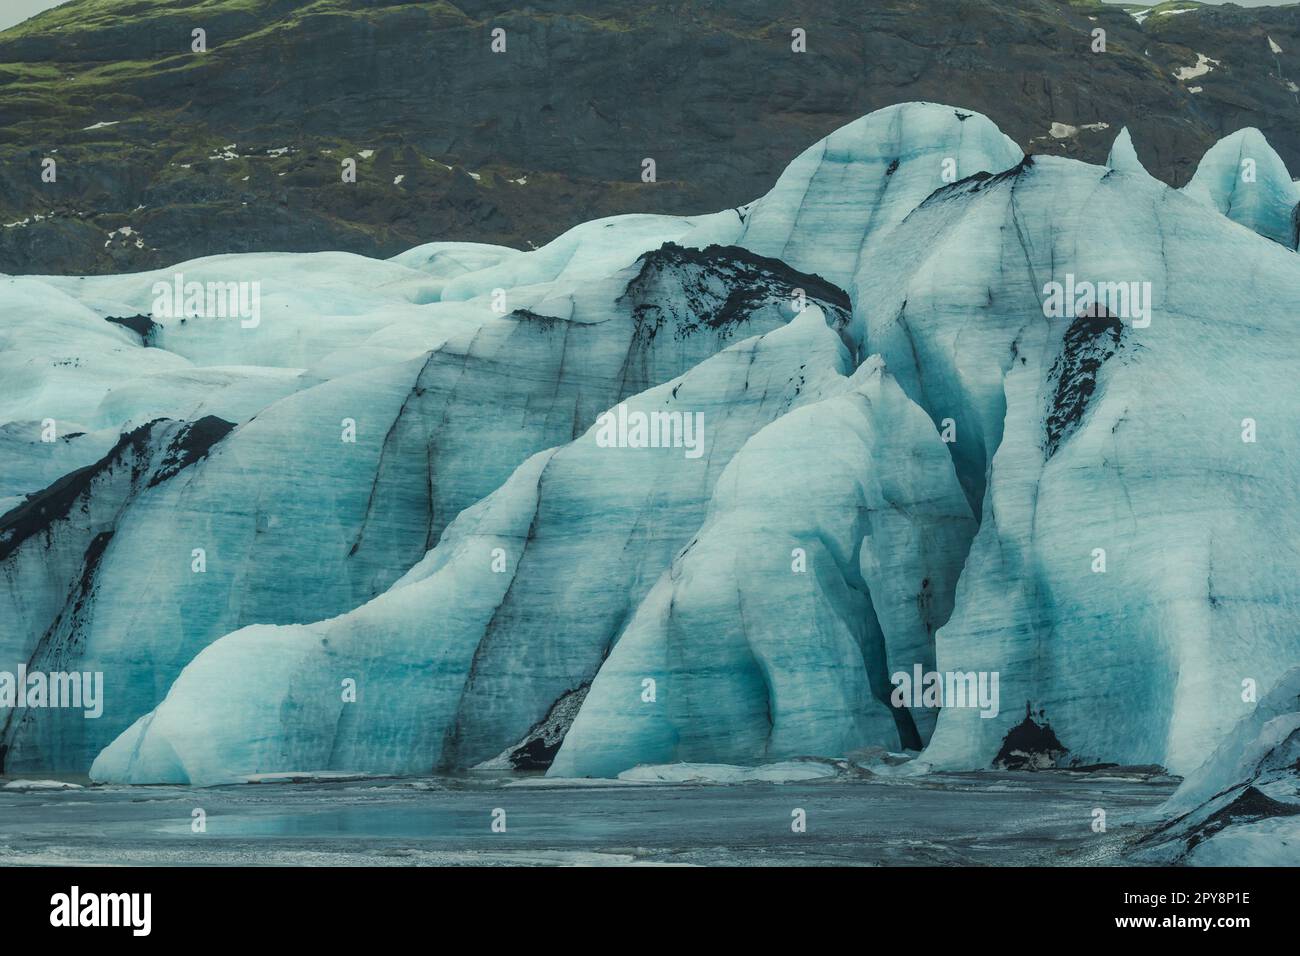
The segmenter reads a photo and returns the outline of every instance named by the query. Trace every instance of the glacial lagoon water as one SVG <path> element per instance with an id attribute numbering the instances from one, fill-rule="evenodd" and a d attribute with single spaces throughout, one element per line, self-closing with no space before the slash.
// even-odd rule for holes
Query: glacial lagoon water
<path id="1" fill-rule="evenodd" d="M 260 783 L 202 789 L 165 786 L 95 786 L 61 791 L 0 789 L 0 864 L 187 865 L 191 864 L 476 865 L 917 865 L 1104 865 L 1121 862 L 1128 845 L 1151 827 L 1147 814 L 1167 798 L 1177 784 L 1169 778 L 1100 771 L 1091 774 L 991 772 L 772 784 L 634 784 L 617 781 L 554 781 L 523 775 Z M 795 833 L 792 812 L 804 810 L 807 830 Z M 1106 810 L 1106 831 L 1094 829 L 1096 808 Z M 206 831 L 194 832 L 195 810 L 202 810 Z"/>

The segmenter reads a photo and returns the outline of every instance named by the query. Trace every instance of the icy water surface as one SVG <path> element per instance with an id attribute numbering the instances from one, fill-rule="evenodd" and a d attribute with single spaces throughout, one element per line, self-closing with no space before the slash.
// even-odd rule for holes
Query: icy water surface
<path id="1" fill-rule="evenodd" d="M 66 791 L 0 789 L 0 864 L 214 865 L 249 864 L 393 865 L 428 864 L 849 864 L 1104 865 L 1118 863 L 1127 844 L 1151 825 L 1143 818 L 1172 792 L 1175 782 L 1122 774 L 988 773 L 896 779 L 875 778 L 779 784 L 707 785 L 643 785 L 604 781 L 555 783 L 539 778 L 441 778 L 262 783 L 205 789 L 170 787 L 89 787 Z M 207 833 L 193 833 L 191 823 L 196 807 L 206 812 Z M 806 811 L 807 832 L 792 832 L 792 810 Z M 1106 833 L 1093 832 L 1094 808 L 1106 810 Z M 505 810 L 505 832 L 492 832 L 493 811 Z"/>

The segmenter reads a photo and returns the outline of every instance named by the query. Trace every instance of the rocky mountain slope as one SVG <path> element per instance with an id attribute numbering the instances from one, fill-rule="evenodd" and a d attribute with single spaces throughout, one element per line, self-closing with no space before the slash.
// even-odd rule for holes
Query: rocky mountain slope
<path id="1" fill-rule="evenodd" d="M 433 237 L 537 248 L 577 223 L 620 212 L 698 213 L 752 201 L 803 147 L 863 113 L 908 100 L 948 101 L 990 116 L 1025 152 L 1103 161 L 1118 129 L 1129 126 L 1141 160 L 1159 179 L 1182 186 L 1209 145 L 1242 127 L 1258 127 L 1291 168 L 1300 168 L 1300 6 L 1246 9 L 1173 2 L 1143 13 L 1084 0 L 758 0 L 734 5 L 685 0 L 649 5 L 629 0 L 542 0 L 522 6 L 473 0 L 75 0 L 0 34 L 0 272 L 80 275 L 141 270 L 221 252 L 342 250 L 387 257 Z M 346 157 L 357 161 L 356 183 L 341 181 Z M 1095 29 L 1106 30 L 1106 52 L 1092 52 Z M 795 29 L 806 32 L 806 53 L 791 50 Z M 495 28 L 505 30 L 505 52 L 491 51 Z M 646 158 L 655 160 L 656 182 L 641 181 Z M 45 159 L 55 160 L 56 181 L 42 180 Z M 204 30 L 206 52 L 192 51 L 196 29 Z"/>

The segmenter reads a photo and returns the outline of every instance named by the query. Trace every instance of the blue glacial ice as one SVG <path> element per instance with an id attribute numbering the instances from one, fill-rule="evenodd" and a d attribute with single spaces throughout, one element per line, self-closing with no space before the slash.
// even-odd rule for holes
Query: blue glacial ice
<path id="1" fill-rule="evenodd" d="M 1258 706 L 1227 735 L 1207 761 L 1189 775 L 1172 797 L 1154 815 L 1168 822 L 1142 839 L 1132 855 L 1136 862 L 1217 866 L 1264 865 L 1293 866 L 1300 864 L 1300 667 L 1292 667 L 1260 700 Z"/>
<path id="2" fill-rule="evenodd" d="M 426 305 L 431 321 L 417 322 L 402 308 L 372 316 L 360 325 L 348 317 L 329 349 L 351 334 L 361 346 L 332 359 L 321 344 L 292 350 L 293 360 L 323 363 L 297 375 L 296 388 L 246 418 L 227 401 L 220 410 L 239 426 L 206 457 L 172 481 L 150 483 L 130 509 L 106 506 L 94 519 L 113 535 L 95 562 L 93 589 L 122 599 L 98 602 L 66 632 L 49 631 L 61 605 L 53 600 L 37 617 L 0 614 L 0 640 L 39 642 L 48 657 L 72 648 L 82 665 L 118 675 L 122 707 L 89 724 L 64 711 L 33 712 L 8 738 L 11 767 L 54 760 L 71 768 L 83 765 L 140 714 L 150 709 L 183 666 L 209 642 L 244 625 L 302 623 L 350 610 L 381 593 L 425 554 L 453 518 L 502 483 L 530 455 L 576 438 L 608 406 L 688 370 L 738 337 L 782 327 L 794 313 L 796 288 L 810 304 L 823 303 L 840 335 L 848 336 L 849 302 L 842 292 L 816 278 L 731 246 L 695 250 L 665 243 L 602 279 L 556 288 L 537 285 L 510 298 L 514 311 L 498 315 L 491 301 Z M 270 314 L 254 329 L 227 322 L 224 333 L 180 330 L 189 350 L 210 339 L 224 362 L 236 346 L 252 361 L 268 346 L 239 345 L 238 335 L 298 341 L 313 316 L 295 317 L 283 328 Z M 150 381 L 123 385 L 141 405 L 130 408 L 129 421 L 155 416 L 173 400 Z M 112 295 L 139 303 L 157 276 L 113 277 Z M 380 263 L 362 277 L 382 290 L 419 283 Z M 60 599 L 83 572 L 73 561 L 43 591 Z M 267 289 L 290 288 L 282 257 L 272 257 Z M 26 583 L 0 592 L 3 607 L 21 607 L 28 599 Z M 54 750 L 19 741 L 47 724 L 44 737 L 63 741 Z M 360 308 L 336 298 L 335 272 L 326 269 L 329 308 Z M 40 551 L 30 551 L 14 564 L 28 562 L 48 573 Z M 385 347 L 366 351 L 382 318 Z M 102 418 L 112 396 L 88 399 Z M 185 273 L 204 275 L 212 260 L 205 260 Z M 192 555 L 202 550 L 204 570 L 196 574 Z M 304 541 L 312 541 L 310 561 L 300 557 Z M 94 329 L 117 327 L 96 317 Z"/>
<path id="3" fill-rule="evenodd" d="M 1223 138 L 1204 155 L 1192 179 L 1183 189 L 1187 194 L 1216 209 L 1232 220 L 1291 249 L 1297 249 L 1297 230 L 1296 207 L 1300 197 L 1300 186 L 1293 182 L 1284 162 L 1257 128 L 1246 128 Z"/>
<path id="4" fill-rule="evenodd" d="M 136 276 L 0 278 L 0 449 L 5 454 L 0 527 L 0 671 L 25 663 L 104 671 L 108 700 L 98 722 L 51 710 L 8 713 L 0 734 L 7 769 L 87 770 L 99 780 L 207 784 L 296 771 L 423 772 L 485 765 L 603 776 L 666 762 L 754 764 L 875 747 L 920 749 L 935 768 L 987 768 L 1027 732 L 1055 741 L 1044 758 L 1061 763 L 1155 763 L 1190 774 L 1254 711 L 1242 681 L 1269 688 L 1300 658 L 1300 426 L 1295 417 L 1300 260 L 1294 251 L 1295 187 L 1261 135 L 1243 130 L 1211 149 L 1185 191 L 1147 176 L 1122 132 L 1105 167 L 1025 154 L 983 115 L 919 102 L 871 113 L 812 145 L 751 204 L 698 217 L 624 216 L 579 225 L 535 252 L 436 241 L 383 262 L 344 254 L 218 256 Z M 156 311 L 153 296 L 179 273 L 189 282 L 260 282 L 258 323 Z M 891 678 L 912 671 L 998 675 L 999 708 L 895 704 Z M 602 412 L 704 416 L 699 448 L 605 447 Z"/>
<path id="5" fill-rule="evenodd" d="M 682 376 L 623 402 L 630 413 L 686 410 L 705 417 L 701 455 L 690 458 L 687 448 L 601 448 L 597 425 L 567 445 L 532 455 L 498 489 L 460 514 L 426 556 L 384 593 L 354 611 L 312 625 L 250 626 L 214 642 L 184 669 L 166 700 L 99 755 L 91 773 L 103 779 L 216 783 L 273 771 L 284 766 L 402 772 L 475 764 L 493 758 L 544 720 L 557 700 L 591 681 L 622 621 L 703 517 L 709 489 L 734 453 L 762 426 L 837 385 L 851 367 L 848 351 L 819 308 L 809 307 L 799 320 L 726 348 Z M 239 707 L 217 726 L 204 717 L 238 684 L 252 707 Z M 343 703 L 349 679 L 357 684 L 357 703 Z M 250 669 L 257 672 L 253 685 L 243 684 Z"/>

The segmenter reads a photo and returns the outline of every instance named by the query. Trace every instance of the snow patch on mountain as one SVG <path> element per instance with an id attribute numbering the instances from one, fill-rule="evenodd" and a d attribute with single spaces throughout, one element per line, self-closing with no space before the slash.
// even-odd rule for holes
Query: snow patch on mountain
<path id="1" fill-rule="evenodd" d="M 1201 53 L 1196 53 L 1197 60 L 1194 65 L 1187 67 L 1179 67 L 1174 71 L 1174 75 L 1179 81 L 1184 81 L 1202 76 L 1212 72 L 1214 68 L 1221 65 L 1220 61 L 1209 57 Z"/>

